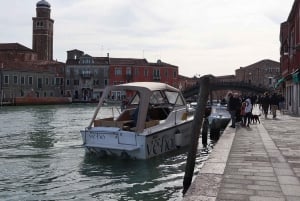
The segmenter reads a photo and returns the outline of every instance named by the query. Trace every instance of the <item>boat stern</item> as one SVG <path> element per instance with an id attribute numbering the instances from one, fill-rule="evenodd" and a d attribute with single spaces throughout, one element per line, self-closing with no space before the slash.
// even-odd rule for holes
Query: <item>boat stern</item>
<path id="1" fill-rule="evenodd" d="M 140 146 L 142 140 L 141 137 L 136 134 L 138 133 L 128 131 L 124 131 L 119 128 L 105 127 L 91 127 L 93 128 L 88 128 L 80 131 L 82 136 L 83 144 L 86 149 L 86 151 L 90 153 L 90 152 L 102 155 L 114 155 L 123 157 L 127 156 L 130 158 L 144 158 L 144 153 Z"/>

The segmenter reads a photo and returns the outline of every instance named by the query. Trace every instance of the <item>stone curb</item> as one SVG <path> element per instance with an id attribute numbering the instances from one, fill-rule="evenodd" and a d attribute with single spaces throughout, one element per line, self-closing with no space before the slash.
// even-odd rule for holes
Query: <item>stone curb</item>
<path id="1" fill-rule="evenodd" d="M 184 201 L 215 201 L 219 190 L 220 185 L 224 172 L 228 158 L 232 145 L 236 133 L 236 129 L 231 128 L 227 127 L 224 131 L 218 142 L 216 144 L 213 150 L 208 159 L 195 177 L 192 183 L 187 192 L 183 198 Z"/>

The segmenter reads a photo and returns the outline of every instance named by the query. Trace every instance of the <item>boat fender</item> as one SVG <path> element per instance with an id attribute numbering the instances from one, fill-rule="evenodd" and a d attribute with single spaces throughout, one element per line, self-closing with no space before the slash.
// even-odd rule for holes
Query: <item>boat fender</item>
<path id="1" fill-rule="evenodd" d="M 180 148 L 182 145 L 182 136 L 183 138 L 182 134 L 178 128 L 175 133 L 175 144 L 177 148 Z"/>

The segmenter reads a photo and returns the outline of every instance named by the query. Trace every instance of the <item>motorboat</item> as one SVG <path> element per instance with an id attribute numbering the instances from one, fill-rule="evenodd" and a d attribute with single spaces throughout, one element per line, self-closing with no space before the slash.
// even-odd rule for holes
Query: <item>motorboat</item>
<path id="1" fill-rule="evenodd" d="M 227 109 L 227 105 L 225 104 L 221 104 L 215 100 L 213 101 L 208 101 L 208 102 L 206 106 L 206 117 L 208 118 L 209 124 L 211 130 L 224 130 L 227 126 L 230 120 L 231 119 L 230 114 Z M 197 108 L 197 102 L 191 102 L 190 105 L 191 107 L 196 108 Z"/>
<path id="2" fill-rule="evenodd" d="M 213 130 L 224 130 L 227 126 L 228 124 L 231 119 L 230 113 L 228 112 L 227 107 L 226 105 L 223 105 L 219 103 L 211 105 L 212 109 L 210 116 L 209 115 L 208 119 L 210 125 L 210 129 Z"/>
<path id="3" fill-rule="evenodd" d="M 80 131 L 82 136 L 83 144 L 87 152 L 92 152 L 101 155 L 112 155 L 140 159 L 147 159 L 175 150 L 185 147 L 191 143 L 191 134 L 190 129 L 193 121 L 195 109 L 187 106 L 186 102 L 181 93 L 178 89 L 164 83 L 152 82 L 135 82 L 110 86 L 106 87 L 100 99 L 90 123 L 86 128 Z M 124 97 L 126 97 L 126 105 L 121 106 L 122 110 L 114 106 L 112 110 L 102 104 L 111 94 L 116 92 L 120 93 Z M 110 115 L 106 114 L 108 110 L 112 111 Z M 106 109 L 106 113 L 101 111 Z"/>

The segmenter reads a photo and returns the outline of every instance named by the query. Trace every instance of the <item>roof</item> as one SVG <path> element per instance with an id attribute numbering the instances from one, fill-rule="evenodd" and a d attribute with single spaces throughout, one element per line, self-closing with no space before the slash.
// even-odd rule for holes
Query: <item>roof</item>
<path id="1" fill-rule="evenodd" d="M 107 57 L 90 57 L 93 59 L 94 63 L 90 64 L 81 64 L 79 63 L 81 58 L 87 58 L 87 55 L 84 55 L 79 58 L 77 59 L 67 59 L 66 64 L 69 65 L 81 65 L 79 66 L 86 65 L 108 65 L 109 63 L 109 58 Z"/>
<path id="2" fill-rule="evenodd" d="M 73 50 L 66 51 L 69 52 L 76 52 L 85 53 L 82 51 L 77 49 L 73 49 Z"/>
<path id="3" fill-rule="evenodd" d="M 170 67 L 179 68 L 177 66 L 166 63 L 161 61 L 162 60 L 157 60 L 157 62 L 156 63 L 152 62 L 154 63 L 148 63 L 152 66 L 163 67 Z"/>
<path id="4" fill-rule="evenodd" d="M 51 6 L 48 2 L 44 0 L 40 0 L 40 1 L 36 3 L 36 7 L 41 7 L 50 8 Z"/>
<path id="5" fill-rule="evenodd" d="M 48 71 L 54 72 L 53 69 L 54 68 L 60 68 L 62 69 L 65 64 L 61 62 L 51 61 L 46 61 L 39 60 L 35 61 L 7 61 L 3 62 L 3 69 L 6 70 L 10 70 L 15 71 L 13 70 L 21 71 L 25 71 L 44 72 L 50 72 Z"/>
<path id="6" fill-rule="evenodd" d="M 263 63 L 264 64 L 268 64 L 277 65 L 275 66 L 280 67 L 280 63 L 276 61 L 268 59 L 264 59 L 264 60 L 259 61 L 250 65 L 243 67 L 240 68 L 253 67 L 261 67 Z"/>
<path id="7" fill-rule="evenodd" d="M 20 51 L 25 52 L 23 51 L 28 52 L 34 52 L 33 50 L 29 48 L 18 43 L 0 43 L 0 51 Z"/>
<path id="8" fill-rule="evenodd" d="M 147 65 L 148 63 L 146 59 L 142 59 L 126 58 L 109 58 L 110 64 L 113 65 Z"/>
<path id="9" fill-rule="evenodd" d="M 287 20 L 291 20 L 295 15 L 296 17 L 297 12 L 296 14 L 297 10 L 297 8 L 299 5 L 300 0 L 295 0 L 293 4 L 290 12 L 288 16 Z"/>

